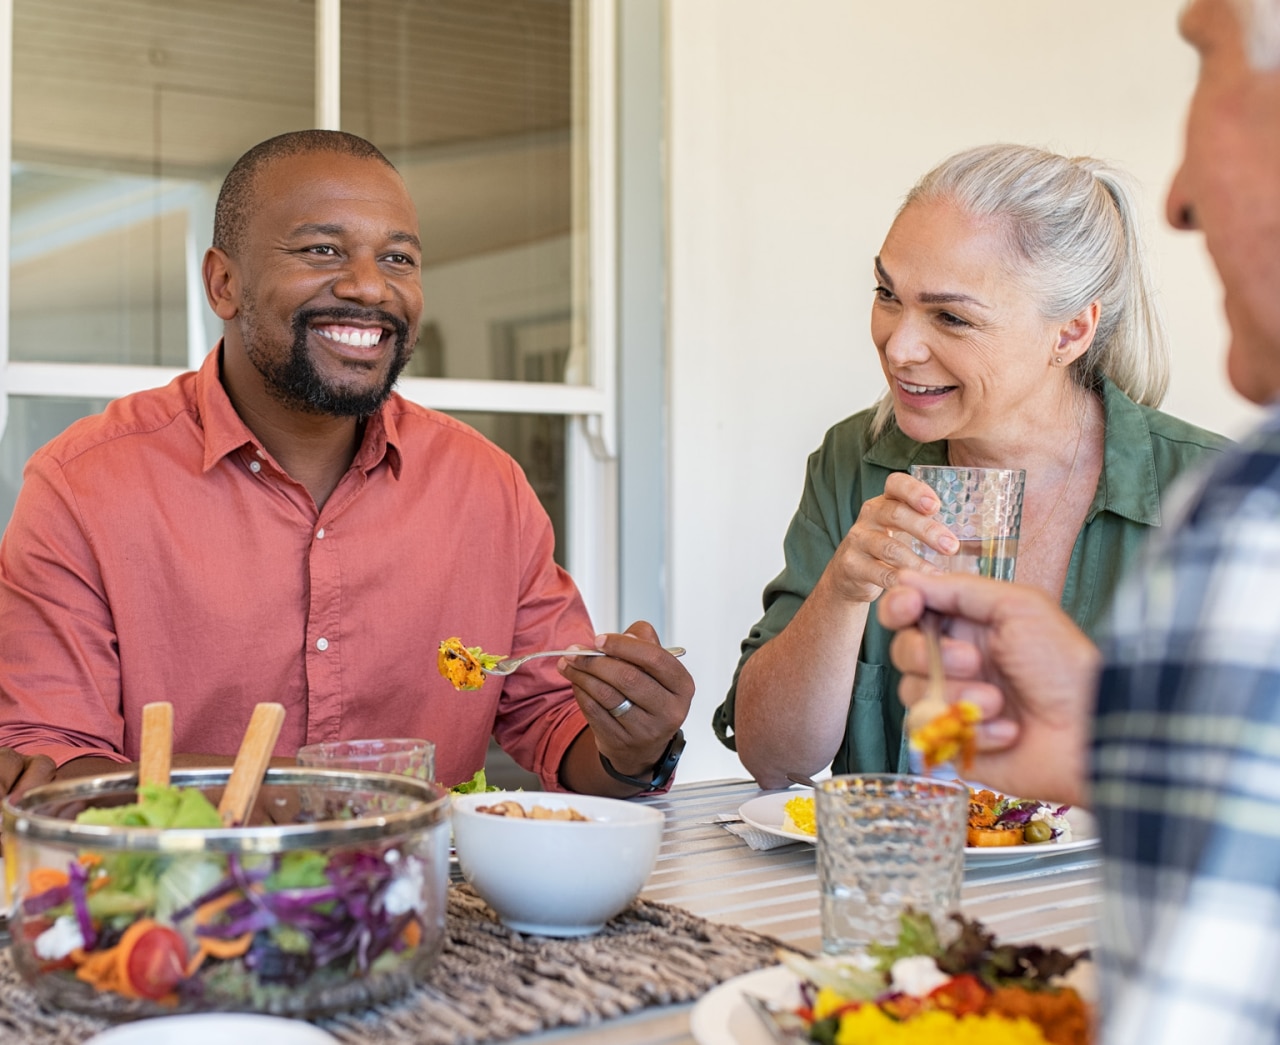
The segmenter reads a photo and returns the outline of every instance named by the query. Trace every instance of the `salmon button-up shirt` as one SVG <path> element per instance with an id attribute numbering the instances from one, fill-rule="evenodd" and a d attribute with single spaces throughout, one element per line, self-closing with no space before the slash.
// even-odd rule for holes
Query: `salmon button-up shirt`
<path id="1" fill-rule="evenodd" d="M 142 705 L 163 700 L 174 704 L 174 752 L 234 755 L 254 704 L 278 700 L 288 713 L 274 754 L 287 757 L 304 743 L 362 737 L 418 736 L 436 742 L 437 778 L 448 785 L 464 780 L 483 765 L 490 735 L 516 760 L 555 789 L 560 759 L 587 723 L 551 657 L 471 692 L 457 692 L 436 670 L 437 645 L 449 636 L 500 654 L 593 643 L 594 631 L 575 585 L 554 562 L 551 523 L 516 462 L 481 435 L 454 419 L 393 396 L 368 422 L 358 454 L 323 508 L 275 462 L 237 415 L 219 380 L 220 345 L 198 371 L 181 375 L 167 386 L 116 400 L 100 415 L 79 421 L 31 457 L 13 516 L 0 544 L 0 746 L 49 755 L 59 764 L 86 754 L 137 760 Z"/>

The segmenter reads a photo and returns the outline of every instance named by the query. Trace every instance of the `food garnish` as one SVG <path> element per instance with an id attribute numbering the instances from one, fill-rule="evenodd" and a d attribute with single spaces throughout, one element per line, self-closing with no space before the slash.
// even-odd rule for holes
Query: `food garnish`
<path id="1" fill-rule="evenodd" d="M 970 787 L 970 796 L 966 842 L 969 847 L 996 847 L 1071 841 L 1071 826 L 1064 816 L 1070 806 L 1055 806 L 1035 800 L 1011 798 L 986 789 L 976 790 Z"/>
<path id="2" fill-rule="evenodd" d="M 478 805 L 474 809 L 478 813 L 516 818 L 543 820 L 586 822 L 590 819 L 571 807 L 552 809 L 535 804 L 527 811 L 518 801 L 506 800 L 491 806 Z"/>
<path id="3" fill-rule="evenodd" d="M 486 678 L 483 669 L 492 668 L 502 659 L 504 655 L 486 654 L 481 647 L 465 647 L 457 636 L 442 640 L 438 648 L 438 669 L 440 674 L 451 682 L 457 690 L 477 690 L 483 686 Z"/>
<path id="4" fill-rule="evenodd" d="M 944 764 L 958 761 L 962 770 L 966 771 L 971 767 L 975 751 L 976 734 L 975 727 L 981 719 L 981 713 L 977 706 L 968 701 L 961 700 L 947 706 L 945 710 L 910 732 L 910 746 L 921 753 L 926 772 Z"/>
<path id="5" fill-rule="evenodd" d="M 33 868 L 21 903 L 23 926 L 40 973 L 80 980 L 97 990 L 175 1007 L 181 1003 L 260 1003 L 395 968 L 415 957 L 424 935 L 423 860 L 399 847 L 373 845 L 336 851 L 294 850 L 269 855 L 205 852 L 80 852 L 64 865 Z M 165 829 L 221 828 L 223 818 L 199 789 L 145 784 L 132 805 L 86 809 L 76 817 L 78 823 Z"/>
<path id="6" fill-rule="evenodd" d="M 1063 979 L 1089 952 L 1069 953 L 1036 945 L 997 944 L 993 935 L 978 922 L 952 914 L 960 930 L 958 937 L 944 947 L 929 916 L 908 910 L 901 915 L 899 939 L 890 944 L 870 945 L 865 955 L 835 964 L 781 951 L 781 961 L 801 978 L 801 1005 L 794 1011 L 813 1042 L 989 1043 L 993 1045 L 1088 1045 L 1093 1019 L 1088 1004 Z"/>
<path id="7" fill-rule="evenodd" d="M 817 834 L 816 821 L 815 801 L 812 796 L 798 795 L 787 800 L 784 806 L 784 813 L 782 825 L 782 830 L 814 836 Z"/>
<path id="8" fill-rule="evenodd" d="M 503 791 L 501 787 L 487 784 L 485 769 L 482 767 L 468 780 L 459 783 L 450 788 L 452 794 L 464 794 Z"/>

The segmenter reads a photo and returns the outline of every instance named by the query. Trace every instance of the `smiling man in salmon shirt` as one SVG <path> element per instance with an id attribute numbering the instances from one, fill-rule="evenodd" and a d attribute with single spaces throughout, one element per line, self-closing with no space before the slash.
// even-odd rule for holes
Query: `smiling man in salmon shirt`
<path id="1" fill-rule="evenodd" d="M 369 142 L 340 132 L 303 130 L 265 141 L 240 158 L 222 187 L 203 273 L 208 303 L 224 323 L 224 336 L 201 367 L 164 387 L 117 400 L 101 415 L 78 422 L 32 457 L 0 557 L 0 795 L 62 776 L 116 769 L 137 759 L 142 705 L 161 700 L 173 703 L 175 765 L 228 763 L 257 701 L 280 701 L 287 714 L 275 755 L 289 757 L 304 743 L 370 736 L 421 736 L 436 742 L 437 779 L 456 785 L 482 767 L 490 736 L 548 788 L 626 796 L 669 783 L 694 687 L 687 672 L 643 621 L 620 633 L 597 637 L 572 580 L 554 562 L 551 524 L 517 464 L 460 421 L 404 401 L 391 390 L 411 354 L 422 306 L 418 216 L 398 172 Z M 540 660 L 475 692 L 458 692 L 435 671 L 436 646 L 454 634 L 489 651 L 511 653 L 576 646 L 602 649 L 607 656 Z"/>

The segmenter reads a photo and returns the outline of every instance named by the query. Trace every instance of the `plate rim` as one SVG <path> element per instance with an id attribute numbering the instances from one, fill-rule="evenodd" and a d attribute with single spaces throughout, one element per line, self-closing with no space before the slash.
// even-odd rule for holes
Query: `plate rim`
<path id="1" fill-rule="evenodd" d="M 753 1020 L 757 1019 L 741 999 L 746 987 L 760 984 L 755 991 L 770 1000 L 780 1000 L 783 987 L 792 986 L 798 981 L 796 975 L 784 965 L 779 963 L 747 972 L 721 982 L 701 996 L 690 1011 L 689 1022 L 690 1034 L 698 1045 L 754 1045 L 753 1041 L 744 1041 L 732 1031 L 730 1017 L 739 1009 Z M 765 1045 L 769 1042 L 766 1029 L 761 1025 L 756 1040 Z"/>
<path id="2" fill-rule="evenodd" d="M 741 804 L 738 809 L 738 814 L 746 824 L 771 835 L 816 845 L 816 835 L 811 835 L 783 830 L 780 826 L 767 824 L 753 817 L 745 811 L 751 805 L 761 803 L 766 804 L 787 798 L 801 796 L 804 790 L 788 789 L 759 795 Z"/>
<path id="3" fill-rule="evenodd" d="M 296 1019 L 264 1013 L 244 1012 L 204 1012 L 179 1014 L 150 1018 L 117 1025 L 104 1029 L 85 1041 L 84 1045 L 114 1045 L 118 1042 L 128 1044 L 132 1037 L 153 1033 L 163 1033 L 165 1028 L 174 1028 L 177 1034 L 196 1021 L 230 1021 L 242 1025 L 249 1022 L 258 1025 L 241 1027 L 247 1031 L 265 1031 L 269 1033 L 274 1029 L 286 1045 L 294 1045 L 290 1040 L 297 1032 L 297 1039 L 318 1045 L 322 1043 L 335 1043 L 339 1040 L 326 1031 L 305 1019 Z M 285 1038 L 280 1023 L 292 1024 L 290 1038 Z M 299 1032 L 298 1024 L 306 1028 Z M 234 1026 L 225 1029 L 234 1032 Z M 157 1030 L 157 1024 L 165 1024 Z"/>

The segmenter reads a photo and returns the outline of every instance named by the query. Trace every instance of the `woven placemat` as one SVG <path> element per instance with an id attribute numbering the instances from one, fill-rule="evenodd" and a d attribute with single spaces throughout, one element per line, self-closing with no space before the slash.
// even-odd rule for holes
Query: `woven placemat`
<path id="1" fill-rule="evenodd" d="M 315 1022 L 341 1042 L 417 1045 L 481 1045 L 560 1027 L 586 1026 L 651 1007 L 691 1002 L 722 981 L 775 963 L 779 941 L 744 929 L 710 922 L 676 907 L 639 900 L 596 935 L 573 939 L 555 939 L 521 934 L 500 924 L 491 910 L 466 886 L 450 886 L 445 948 L 425 983 L 398 1001 Z M 33 993 L 19 978 L 6 952 L 0 959 L 0 1042 L 27 1045 L 78 1045 L 111 1024 L 97 1018 L 41 1009 Z"/>

